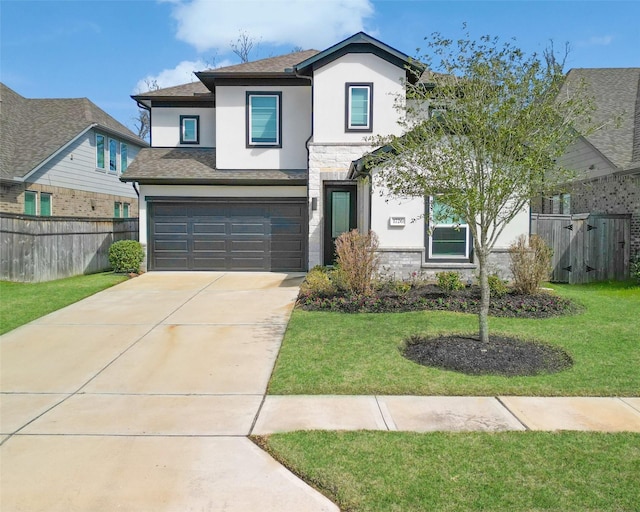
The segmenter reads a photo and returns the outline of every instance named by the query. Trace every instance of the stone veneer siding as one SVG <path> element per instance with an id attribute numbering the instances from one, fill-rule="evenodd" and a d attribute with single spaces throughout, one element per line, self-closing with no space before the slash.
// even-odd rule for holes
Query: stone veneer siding
<path id="1" fill-rule="evenodd" d="M 631 238 L 630 243 L 631 256 L 640 255 L 640 171 L 633 174 L 613 174 L 597 178 L 574 185 L 570 191 L 571 197 L 570 214 L 585 213 L 631 214 Z M 536 213 L 553 213 L 553 206 L 550 198 L 546 198 L 542 201 L 532 202 L 532 210 Z"/>
<path id="2" fill-rule="evenodd" d="M 1 196 L 0 205 L 0 211 L 8 213 L 24 214 L 24 193 L 26 189 L 40 193 L 44 192 L 52 194 L 52 215 L 57 216 L 102 218 L 111 218 L 114 214 L 114 202 L 129 203 L 129 218 L 138 218 L 138 198 L 111 195 L 57 187 L 46 186 L 35 184 L 10 184 L 2 183 L 0 187 Z"/>
<path id="3" fill-rule="evenodd" d="M 318 198 L 318 210 L 310 211 L 309 226 L 309 269 L 323 263 L 323 242 L 324 234 L 323 216 L 324 206 L 323 181 L 338 181 L 346 179 L 351 162 L 359 158 L 374 148 L 370 144 L 360 143 L 315 143 L 311 142 L 308 146 L 309 152 L 309 199 Z"/>
<path id="4" fill-rule="evenodd" d="M 455 271 L 461 274 L 463 282 L 476 281 L 478 274 L 478 267 L 476 263 L 462 263 L 448 262 L 436 263 L 432 262 L 424 263 L 424 250 L 414 249 L 402 249 L 384 248 L 379 251 L 380 263 L 380 273 L 385 277 L 389 277 L 400 280 L 408 280 L 414 277 L 419 277 L 435 281 L 437 273 L 447 271 Z M 489 273 L 497 273 L 501 278 L 510 280 L 512 276 L 509 267 L 510 263 L 508 249 L 494 249 L 489 259 Z"/>

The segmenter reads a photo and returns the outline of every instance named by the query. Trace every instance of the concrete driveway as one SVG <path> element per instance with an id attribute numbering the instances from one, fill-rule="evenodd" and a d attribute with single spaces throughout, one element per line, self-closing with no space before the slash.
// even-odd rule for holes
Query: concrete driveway
<path id="1" fill-rule="evenodd" d="M 199 272 L 195 273 L 147 273 L 17 329 L 0 338 L 1 373 L 0 377 L 1 507 L 8 511 L 101 511 L 124 510 L 147 511 L 326 511 L 338 509 L 328 500 L 302 482 L 247 439 L 263 403 L 266 388 L 301 281 L 301 274 Z"/>

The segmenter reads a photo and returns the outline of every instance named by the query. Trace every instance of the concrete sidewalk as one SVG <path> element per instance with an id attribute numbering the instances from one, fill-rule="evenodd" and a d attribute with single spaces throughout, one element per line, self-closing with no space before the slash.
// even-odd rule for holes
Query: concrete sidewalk
<path id="1" fill-rule="evenodd" d="M 305 429 L 358 430 L 456 431 L 555 430 L 640 431 L 640 398 L 424 397 L 394 396 L 264 396 L 303 275 L 199 272 L 195 273 L 148 273 L 51 314 L 0 337 L 0 439 L 2 511 L 109 511 L 117 509 L 149 511 L 338 511 L 334 504 L 288 471 L 250 441 L 246 436 Z"/>
<path id="2" fill-rule="evenodd" d="M 446 396 L 430 397 L 408 396 L 267 396 L 251 434 L 260 435 L 299 430 L 377 430 L 422 432 L 443 431 L 480 431 L 491 432 L 513 430 L 519 431 L 530 430 L 552 431 L 563 430 L 612 432 L 640 432 L 640 398 L 566 397 L 468 397 Z"/>

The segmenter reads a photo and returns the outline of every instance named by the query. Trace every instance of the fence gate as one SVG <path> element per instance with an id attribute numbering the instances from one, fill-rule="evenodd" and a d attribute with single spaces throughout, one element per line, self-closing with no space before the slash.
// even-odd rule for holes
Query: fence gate
<path id="1" fill-rule="evenodd" d="M 553 250 L 551 281 L 575 284 L 606 280 L 623 280 L 629 277 L 630 244 L 630 214 L 586 214 L 564 215 L 532 214 L 532 234 L 540 235 Z"/>

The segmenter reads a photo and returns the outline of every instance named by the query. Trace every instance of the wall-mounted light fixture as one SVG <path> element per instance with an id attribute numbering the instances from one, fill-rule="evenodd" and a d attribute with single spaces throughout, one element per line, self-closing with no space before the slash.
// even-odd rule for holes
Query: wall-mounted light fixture
<path id="1" fill-rule="evenodd" d="M 311 205 L 312 211 L 316 211 L 318 208 L 318 198 L 316 197 L 312 197 L 311 200 Z"/>

